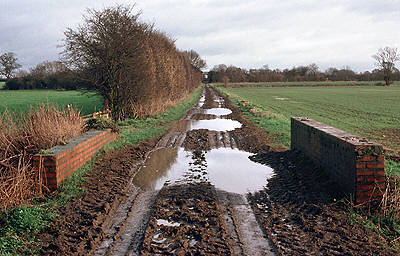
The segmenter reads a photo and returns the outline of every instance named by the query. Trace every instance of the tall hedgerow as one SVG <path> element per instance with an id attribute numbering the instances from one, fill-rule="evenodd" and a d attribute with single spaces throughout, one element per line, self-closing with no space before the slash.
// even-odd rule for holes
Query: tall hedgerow
<path id="1" fill-rule="evenodd" d="M 113 118 L 119 120 L 129 117 L 139 117 L 161 111 L 180 99 L 200 83 L 201 79 L 201 72 L 190 64 L 190 60 L 176 48 L 174 41 L 164 34 L 156 30 L 152 24 L 147 24 L 139 20 L 140 13 L 133 13 L 133 7 L 120 5 L 113 7 L 109 7 L 99 11 L 89 9 L 83 23 L 74 29 L 70 28 L 65 32 L 65 49 L 63 53 L 64 59 L 70 68 L 78 72 L 81 80 L 87 82 L 88 87 L 98 91 L 109 103 Z"/>

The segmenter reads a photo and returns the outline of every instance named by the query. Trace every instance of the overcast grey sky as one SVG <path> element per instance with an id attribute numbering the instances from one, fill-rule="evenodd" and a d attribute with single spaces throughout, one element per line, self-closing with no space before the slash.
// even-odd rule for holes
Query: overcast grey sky
<path id="1" fill-rule="evenodd" d="M 87 8 L 99 9 L 119 3 L 128 4 L 136 3 L 136 10 L 142 10 L 142 21 L 154 22 L 158 28 L 176 40 L 176 44 L 179 49 L 194 49 L 206 60 L 209 68 L 222 63 L 247 68 L 258 68 L 265 64 L 272 68 L 288 68 L 315 63 L 323 70 L 331 66 L 340 68 L 346 65 L 357 71 L 372 70 L 375 63 L 371 57 L 381 46 L 400 47 L 400 0 L 243 0 L 139 0 L 135 1 L 79 0 L 0 0 L 0 53 L 14 51 L 25 69 L 47 60 L 57 60 L 61 49 L 56 46 L 62 44 L 63 33 L 67 27 L 73 27 L 82 22 L 82 16 Z"/>

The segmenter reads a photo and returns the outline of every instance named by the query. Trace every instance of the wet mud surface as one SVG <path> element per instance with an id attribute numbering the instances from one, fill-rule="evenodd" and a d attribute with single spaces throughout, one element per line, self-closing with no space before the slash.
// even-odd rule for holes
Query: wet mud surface
<path id="1" fill-rule="evenodd" d="M 202 129 L 198 130 L 194 130 L 187 132 L 187 134 L 184 143 L 184 147 L 186 150 L 193 151 L 207 151 L 211 149 L 211 145 L 209 135 L 209 131 L 205 129 Z"/>
<path id="2" fill-rule="evenodd" d="M 256 155 L 251 158 L 255 161 L 265 164 L 274 168 L 275 173 L 273 177 L 269 179 L 266 188 L 249 196 L 251 204 L 259 221 L 278 251 L 282 255 L 396 255 L 387 248 L 384 248 L 385 241 L 375 233 L 363 227 L 357 222 L 353 223 L 348 215 L 344 214 L 347 206 L 339 199 L 343 196 L 335 191 L 337 184 L 333 183 L 317 168 L 296 152 L 288 151 L 284 152 L 269 152 Z"/>
<path id="3" fill-rule="evenodd" d="M 270 147 L 272 137 L 243 117 L 235 106 L 207 86 L 198 104 L 162 137 L 120 151 L 110 152 L 98 160 L 84 187 L 86 191 L 83 198 L 65 207 L 56 223 L 40 235 L 44 248 L 41 254 L 48 255 L 392 255 L 382 248 L 380 238 L 357 223 L 351 223 L 348 216 L 343 215 L 344 206 L 334 200 L 340 197 L 334 190 L 335 184 L 331 183 L 311 164 L 293 152 Z"/>
<path id="4" fill-rule="evenodd" d="M 154 254 L 157 255 L 231 255 L 233 252 L 230 245 L 229 247 L 230 237 L 223 224 L 223 218 L 216 199 L 216 195 L 212 186 L 207 183 L 198 183 L 172 186 L 168 186 L 162 189 L 159 194 L 156 205 L 156 210 L 151 219 L 147 228 L 141 252 L 144 255 Z"/>

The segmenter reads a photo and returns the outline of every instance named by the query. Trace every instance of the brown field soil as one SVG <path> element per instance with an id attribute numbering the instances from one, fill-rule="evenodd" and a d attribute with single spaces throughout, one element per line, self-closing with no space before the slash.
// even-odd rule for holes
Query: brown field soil
<path id="1" fill-rule="evenodd" d="M 347 206 L 335 190 L 335 184 L 329 182 L 322 172 L 295 152 L 269 147 L 272 136 L 263 131 L 244 118 L 231 102 L 225 99 L 221 107 L 229 108 L 233 112 L 227 117 L 242 123 L 242 128 L 227 132 L 230 138 L 235 140 L 238 149 L 257 153 L 251 160 L 270 166 L 275 169 L 275 174 L 266 183 L 265 189 L 247 196 L 263 232 L 279 255 L 395 255 L 383 246 L 388 243 L 373 232 L 364 228 L 360 223 L 352 221 L 346 213 Z M 199 183 L 168 186 L 164 186 L 157 195 L 144 235 L 140 250 L 143 255 L 231 255 L 244 249 L 235 247 L 231 233 L 223 223 L 223 212 L 214 188 L 208 183 Z M 82 198 L 64 207 L 61 215 L 53 225 L 39 235 L 44 248 L 42 255 L 84 255 L 92 253 L 104 237 L 105 229 L 120 202 L 126 198 L 125 190 L 129 181 L 148 154 L 158 142 L 158 138 L 125 149 L 107 153 L 97 161 L 88 179 L 83 186 L 86 191 Z M 229 144 L 229 140 L 216 143 L 211 132 L 203 129 L 188 132 L 182 145 L 193 152 L 194 161 L 200 163 L 204 160 L 204 152 L 220 143 Z M 216 92 L 207 86 L 203 109 L 219 107 L 219 103 L 214 100 Z M 159 220 L 168 220 L 172 225 L 156 225 Z M 192 118 L 202 120 L 203 116 L 194 114 Z M 179 220 L 179 225 L 173 224 Z"/>

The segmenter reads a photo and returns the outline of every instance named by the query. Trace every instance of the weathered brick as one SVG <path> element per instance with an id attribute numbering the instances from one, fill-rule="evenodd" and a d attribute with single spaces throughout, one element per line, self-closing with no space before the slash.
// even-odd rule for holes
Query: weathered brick
<path id="1" fill-rule="evenodd" d="M 376 160 L 378 161 L 376 162 L 379 162 L 384 163 L 385 159 L 386 158 L 382 155 L 383 156 L 378 156 Z"/>
<path id="2" fill-rule="evenodd" d="M 373 176 L 374 174 L 374 170 L 357 170 L 356 172 L 357 176 Z"/>
<path id="3" fill-rule="evenodd" d="M 373 183 L 380 183 L 385 181 L 385 177 L 365 177 L 366 182 Z"/>
<path id="4" fill-rule="evenodd" d="M 371 162 L 376 160 L 374 156 L 359 156 L 359 161 L 367 162 Z"/>
<path id="5" fill-rule="evenodd" d="M 374 190 L 376 183 L 380 189 L 384 182 L 384 164 L 383 149 L 382 145 L 375 143 L 371 143 L 345 132 L 307 118 L 292 118 L 291 123 L 292 127 L 291 132 L 291 149 L 299 150 L 304 152 L 309 157 L 319 166 L 325 169 L 326 173 L 339 184 L 344 192 L 355 195 L 356 202 L 360 202 L 367 199 L 369 195 L 361 192 Z"/>
<path id="6" fill-rule="evenodd" d="M 50 189 L 56 189 L 58 185 L 62 180 L 70 175 L 77 169 L 85 164 L 87 160 L 91 158 L 94 153 L 105 144 L 112 140 L 116 138 L 115 134 L 111 133 L 108 131 L 103 131 L 92 137 L 88 139 L 83 140 L 74 147 L 66 149 L 62 151 L 58 149 L 53 151 L 58 152 L 53 155 L 47 156 L 35 155 L 34 158 L 38 161 L 34 161 L 34 168 L 38 169 L 41 161 L 43 165 L 42 171 L 46 173 L 47 180 L 45 181 Z M 57 146 L 49 150 L 52 152 L 54 148 L 61 147 L 62 149 L 62 146 Z"/>
<path id="7" fill-rule="evenodd" d="M 365 191 L 357 191 L 356 193 L 356 197 L 359 199 L 367 197 L 367 192 Z"/>
<path id="8" fill-rule="evenodd" d="M 357 179 L 358 184 L 359 182 L 363 182 L 366 181 L 366 177 L 364 176 L 358 176 Z"/>
<path id="9" fill-rule="evenodd" d="M 367 168 L 372 169 L 380 169 L 384 168 L 384 163 L 368 163 L 367 166 Z"/>
<path id="10" fill-rule="evenodd" d="M 384 176 L 385 175 L 385 171 L 382 167 L 382 169 L 378 169 L 374 170 L 374 175 L 380 177 L 380 176 Z"/>
<path id="11" fill-rule="evenodd" d="M 367 185 L 363 184 L 365 185 L 362 185 L 358 184 L 357 187 L 357 191 L 373 190 L 375 186 L 373 184 Z"/>
<path id="12" fill-rule="evenodd" d="M 359 169 L 365 169 L 366 168 L 366 164 L 364 163 L 357 162 L 356 164 L 356 168 Z"/>

